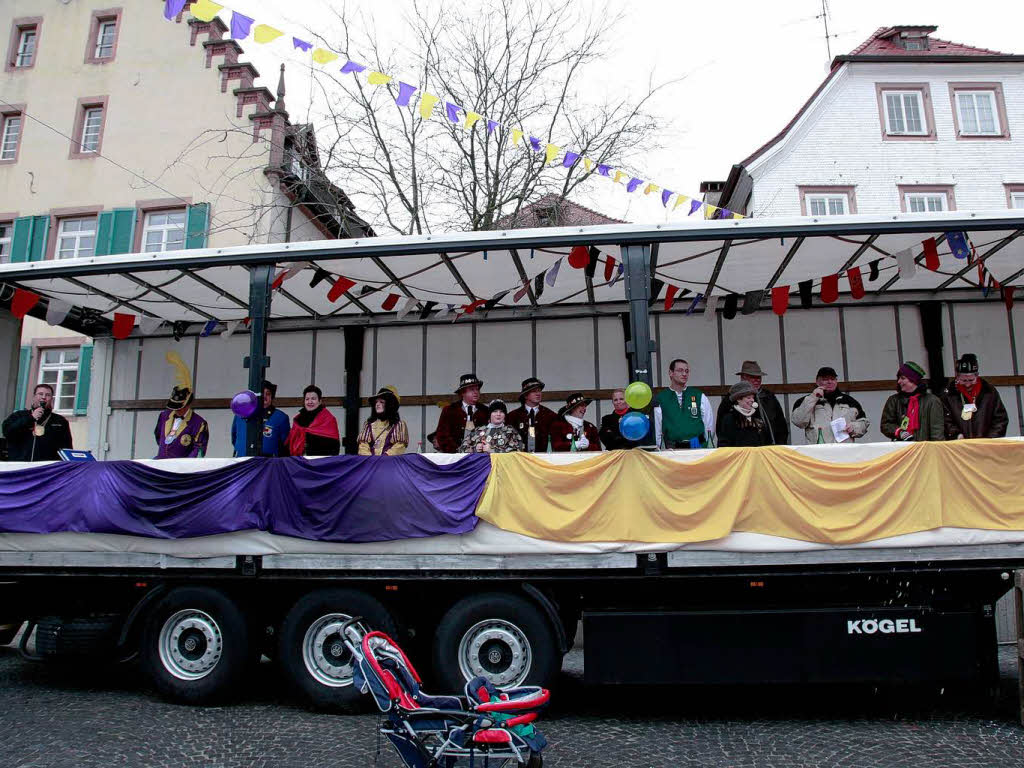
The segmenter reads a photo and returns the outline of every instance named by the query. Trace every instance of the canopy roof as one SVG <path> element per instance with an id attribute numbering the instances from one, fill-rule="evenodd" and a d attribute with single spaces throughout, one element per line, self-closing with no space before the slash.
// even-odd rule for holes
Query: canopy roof
<path id="1" fill-rule="evenodd" d="M 248 317 L 250 264 L 311 265 L 284 283 L 272 301 L 271 318 L 317 321 L 325 317 L 387 320 L 395 314 L 381 309 L 388 294 L 398 294 L 397 309 L 409 298 L 460 308 L 473 301 L 490 299 L 507 291 L 495 306 L 532 311 L 552 306 L 573 307 L 584 312 L 623 301 L 625 280 L 615 280 L 627 245 L 650 245 L 653 277 L 678 288 L 718 296 L 764 289 L 813 280 L 816 292 L 823 277 L 861 266 L 868 295 L 897 290 L 944 292 L 978 287 L 979 273 L 976 264 L 954 257 L 945 241 L 947 232 L 964 231 L 989 273 L 1006 286 L 1020 281 L 1024 268 L 1024 210 L 987 213 L 899 214 L 881 218 L 863 215 L 821 218 L 745 219 L 654 225 L 627 224 L 270 244 L 0 265 L 0 282 L 98 311 L 109 320 L 115 311 L 195 323 L 238 320 Z M 594 276 L 588 280 L 584 270 L 572 268 L 565 257 L 575 245 L 594 246 L 599 253 Z M 309 285 L 317 267 L 355 282 L 355 286 L 335 302 L 328 300 L 329 280 Z M 895 254 L 909 248 L 920 266 L 913 277 L 900 277 Z M 935 237 L 941 262 L 938 272 L 925 269 L 922 242 Z M 534 296 L 534 279 L 561 261 L 556 280 L 544 283 L 542 296 Z M 868 265 L 877 260 L 879 277 L 868 282 Z M 516 303 L 515 293 L 528 280 L 531 290 Z M 605 268 L 611 258 L 612 283 L 605 281 Z M 849 292 L 849 283 L 843 278 L 839 290 Z"/>

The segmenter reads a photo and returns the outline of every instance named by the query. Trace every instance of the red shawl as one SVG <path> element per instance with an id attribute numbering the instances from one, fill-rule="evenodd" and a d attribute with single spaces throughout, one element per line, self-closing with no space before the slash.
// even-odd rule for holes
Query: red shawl
<path id="1" fill-rule="evenodd" d="M 320 411 L 314 417 L 308 426 L 301 426 L 299 418 L 305 412 L 303 411 L 293 420 L 291 429 L 288 438 L 288 448 L 291 456 L 304 456 L 306 448 L 306 435 L 310 434 L 331 439 L 340 440 L 337 422 L 333 415 L 325 408 L 321 407 Z"/>

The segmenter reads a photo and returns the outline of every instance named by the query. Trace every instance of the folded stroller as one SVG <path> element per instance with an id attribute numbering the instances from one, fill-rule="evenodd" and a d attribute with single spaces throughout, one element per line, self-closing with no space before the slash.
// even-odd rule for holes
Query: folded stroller
<path id="1" fill-rule="evenodd" d="M 540 768 L 546 739 L 532 724 L 549 701 L 549 691 L 539 687 L 497 688 L 483 676 L 467 682 L 464 696 L 433 696 L 423 692 L 419 675 L 400 647 L 384 632 L 370 630 L 356 617 L 346 622 L 339 631 L 354 660 L 354 685 L 363 693 L 369 693 L 385 717 L 381 722 L 379 733 L 390 741 L 408 768 L 442 768 L 515 765 Z"/>

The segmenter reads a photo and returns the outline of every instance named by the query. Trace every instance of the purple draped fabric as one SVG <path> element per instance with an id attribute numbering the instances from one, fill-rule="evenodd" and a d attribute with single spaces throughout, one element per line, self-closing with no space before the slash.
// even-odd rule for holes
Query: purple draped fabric
<path id="1" fill-rule="evenodd" d="M 247 530 L 262 530 L 277 534 L 322 541 L 368 542 L 471 532 L 476 524 L 475 509 L 491 470 L 488 454 L 471 454 L 450 465 L 438 465 L 417 454 L 394 457 L 341 456 L 312 460 L 301 458 L 255 458 L 204 472 L 176 473 L 128 461 L 59 463 L 0 473 L 0 532 L 23 533 L 83 532 L 124 534 L 161 538 L 184 538 Z"/>

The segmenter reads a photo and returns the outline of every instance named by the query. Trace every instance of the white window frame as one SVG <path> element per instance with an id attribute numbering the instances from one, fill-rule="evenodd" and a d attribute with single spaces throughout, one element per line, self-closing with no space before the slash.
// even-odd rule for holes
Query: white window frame
<path id="1" fill-rule="evenodd" d="M 849 195 L 845 193 L 805 193 L 805 208 L 808 216 L 826 216 L 845 215 L 849 213 L 850 209 Z M 813 209 L 815 203 L 821 203 L 824 207 L 825 213 L 817 213 Z M 832 209 L 835 209 L 834 203 L 840 203 L 842 209 L 837 211 Z"/>
<path id="2" fill-rule="evenodd" d="M 942 212 L 950 210 L 948 195 L 944 192 L 905 192 L 904 197 L 905 208 L 907 213 L 930 212 Z M 941 200 L 940 207 L 936 208 L 930 207 L 929 200 Z M 915 203 L 921 205 L 921 210 L 914 210 Z"/>
<path id="3" fill-rule="evenodd" d="M 996 92 L 990 89 L 983 89 L 969 90 L 957 89 L 954 93 L 954 100 L 956 108 L 960 135 L 967 136 L 1002 136 L 1002 129 L 999 113 L 999 105 Z M 988 98 L 992 117 L 993 127 L 991 131 L 982 130 L 978 107 L 978 96 L 983 96 Z M 966 129 L 967 122 L 966 117 L 961 107 L 961 97 L 970 97 L 973 105 L 975 122 L 977 123 L 977 130 L 971 131 Z"/>
<path id="4" fill-rule="evenodd" d="M 928 118 L 925 109 L 923 95 L 920 90 L 909 90 L 885 89 L 881 91 L 882 97 L 883 113 L 885 117 L 885 131 L 888 136 L 929 136 Z M 912 131 L 908 129 L 906 102 L 907 96 L 913 96 L 916 102 L 920 124 L 920 131 Z M 904 130 L 900 131 L 893 130 L 892 121 L 890 113 L 889 95 L 899 96 L 900 106 L 900 117 L 903 123 Z"/>
<path id="5" fill-rule="evenodd" d="M 34 26 L 20 29 L 14 63 L 14 68 L 27 68 L 33 65 L 36 48 L 36 43 L 38 39 L 38 29 Z"/>
<path id="6" fill-rule="evenodd" d="M 48 384 L 54 388 L 54 399 L 53 410 L 59 413 L 70 414 L 74 412 L 79 382 L 78 378 L 79 364 L 81 353 L 81 347 L 48 347 L 40 349 L 39 356 L 38 384 Z M 73 384 L 73 392 L 69 395 L 62 394 L 65 384 Z M 47 362 L 48 353 L 58 353 L 58 359 L 54 362 Z M 67 352 L 74 352 L 76 358 L 72 361 L 66 360 Z M 46 381 L 46 373 L 55 374 L 54 381 Z M 70 407 L 62 407 L 62 400 L 70 399 Z M 68 382 L 68 374 L 72 374 Z"/>
<path id="7" fill-rule="evenodd" d="M 94 256 L 98 221 L 98 216 L 85 216 L 64 218 L 59 220 L 58 234 L 56 245 L 56 259 L 82 258 Z M 73 222 L 80 225 L 91 222 L 93 228 L 89 229 L 66 230 L 67 225 Z M 82 247 L 82 239 L 92 237 L 92 245 L 88 247 Z M 73 242 L 72 248 L 68 249 L 64 247 L 65 240 Z"/>
<path id="8" fill-rule="evenodd" d="M 117 19 L 100 19 L 97 24 L 97 34 L 94 49 L 94 59 L 108 59 L 113 57 L 117 36 Z M 104 42 L 104 33 L 109 31 L 109 39 Z"/>
<path id="9" fill-rule="evenodd" d="M 83 116 L 80 143 L 80 153 L 93 153 L 98 152 L 100 143 L 103 123 L 103 106 L 95 106 L 85 108 Z"/>
<path id="10" fill-rule="evenodd" d="M 19 142 L 22 123 L 22 116 L 19 112 L 3 115 L 2 124 L 2 134 L 0 134 L 0 160 L 12 160 L 16 157 Z M 12 124 L 14 127 L 12 132 Z"/>
<path id="11" fill-rule="evenodd" d="M 1024 191 L 1010 192 L 1010 209 L 1024 209 Z"/>
<path id="12" fill-rule="evenodd" d="M 154 211 L 145 213 L 141 245 L 141 252 L 161 252 L 171 250 L 180 250 L 185 248 L 187 213 L 186 209 L 172 209 L 174 210 Z M 154 217 L 180 215 L 182 219 L 181 224 L 167 222 L 159 224 L 154 223 Z M 160 234 L 160 241 L 158 246 L 151 245 L 149 233 Z M 180 232 L 180 243 L 176 236 Z"/>
<path id="13" fill-rule="evenodd" d="M 0 223 L 0 264 L 9 263 L 10 259 L 10 253 L 13 230 L 13 221 L 4 221 Z"/>

